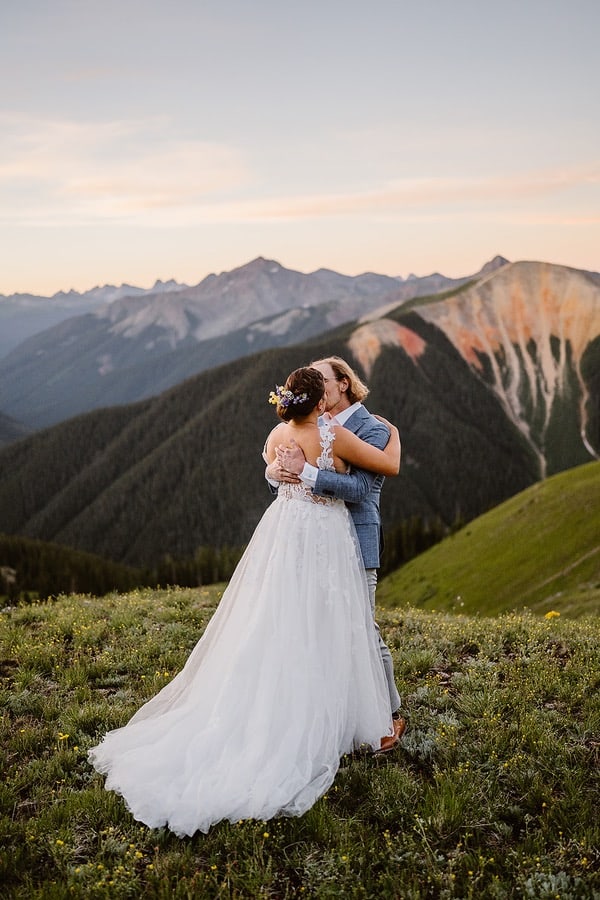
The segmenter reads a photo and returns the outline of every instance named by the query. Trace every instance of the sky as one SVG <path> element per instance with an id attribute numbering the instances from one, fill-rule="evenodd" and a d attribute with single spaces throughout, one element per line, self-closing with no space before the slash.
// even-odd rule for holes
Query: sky
<path id="1" fill-rule="evenodd" d="M 196 284 L 209 273 L 227 271 L 262 256 L 305 273 L 324 267 L 353 276 L 368 271 L 403 277 L 441 272 L 453 278 L 473 273 L 498 253 L 511 260 L 534 259 L 596 271 L 600 269 L 600 4 L 594 0 L 304 0 L 4 0 L 0 6 L 0 295 L 24 291 L 48 296 L 56 291 L 125 283 L 148 287 L 157 279 Z"/>

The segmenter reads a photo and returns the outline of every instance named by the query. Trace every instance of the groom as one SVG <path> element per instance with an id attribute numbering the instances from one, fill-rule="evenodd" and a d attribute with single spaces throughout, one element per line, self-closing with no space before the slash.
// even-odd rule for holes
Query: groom
<path id="1" fill-rule="evenodd" d="M 379 503 L 384 477 L 361 469 L 353 468 L 349 474 L 321 470 L 307 463 L 300 447 L 278 449 L 276 461 L 267 468 L 266 477 L 272 481 L 296 481 L 300 479 L 319 495 L 339 498 L 345 501 L 354 521 L 365 567 L 372 612 L 388 687 L 393 715 L 394 734 L 381 740 L 380 753 L 389 751 L 397 745 L 406 728 L 406 722 L 400 714 L 401 701 L 395 682 L 392 656 L 375 621 L 375 596 L 382 543 L 381 521 Z M 325 381 L 326 412 L 332 417 L 334 424 L 342 425 L 369 443 L 382 450 L 389 440 L 389 432 L 386 426 L 366 410 L 361 401 L 368 395 L 368 389 L 348 364 L 336 355 L 311 362 L 312 367 L 320 371 Z"/>

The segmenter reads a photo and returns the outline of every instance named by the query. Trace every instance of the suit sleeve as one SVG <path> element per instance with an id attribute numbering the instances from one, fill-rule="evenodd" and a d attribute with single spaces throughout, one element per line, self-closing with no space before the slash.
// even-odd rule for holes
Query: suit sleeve
<path id="1" fill-rule="evenodd" d="M 346 502 L 357 503 L 365 499 L 370 493 L 378 474 L 360 468 L 352 468 L 349 474 L 320 470 L 312 493 L 322 496 L 333 496 Z M 370 444 L 383 450 L 389 441 L 389 433 L 385 425 L 377 420 L 375 424 L 357 435 Z"/>

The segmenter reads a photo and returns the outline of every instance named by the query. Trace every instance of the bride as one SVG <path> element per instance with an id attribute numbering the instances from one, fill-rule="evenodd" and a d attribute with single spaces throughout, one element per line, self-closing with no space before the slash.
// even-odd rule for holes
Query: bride
<path id="1" fill-rule="evenodd" d="M 105 789 L 119 793 L 135 818 L 151 828 L 166 826 L 180 836 L 203 832 L 219 821 L 303 815 L 332 784 L 342 755 L 364 744 L 378 750 L 382 736 L 393 734 L 389 696 L 369 604 L 364 570 L 352 521 L 343 501 L 315 496 L 303 484 L 284 484 L 261 519 L 215 613 L 180 673 L 133 716 L 126 726 L 107 733 L 101 743 L 88 752 L 95 770 L 106 775 Z M 387 475 L 398 472 L 400 452 L 399 435 L 394 426 L 385 452 L 363 442 L 345 428 L 317 423 L 325 405 L 323 376 L 315 368 L 297 368 L 271 396 L 282 422 L 270 432 L 264 453 L 271 463 L 278 445 L 296 441 L 312 465 L 345 472 L 350 463 Z"/>

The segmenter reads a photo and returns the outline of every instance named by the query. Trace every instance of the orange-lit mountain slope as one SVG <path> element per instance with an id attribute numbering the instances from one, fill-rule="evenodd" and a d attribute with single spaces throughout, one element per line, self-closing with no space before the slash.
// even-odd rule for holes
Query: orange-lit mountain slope
<path id="1" fill-rule="evenodd" d="M 580 443 L 580 462 L 600 457 L 600 441 L 598 435 L 599 399 L 597 393 L 600 363 L 600 282 L 593 274 L 560 266 L 536 262 L 516 262 L 502 267 L 463 291 L 417 307 L 418 314 L 443 332 L 478 376 L 486 382 L 498 396 L 507 414 L 527 438 L 538 456 L 541 476 L 564 467 L 565 443 Z M 352 336 L 351 348 L 368 373 L 385 344 L 400 347 L 417 363 L 426 348 L 424 339 L 394 319 L 380 318 L 362 324 Z"/>

